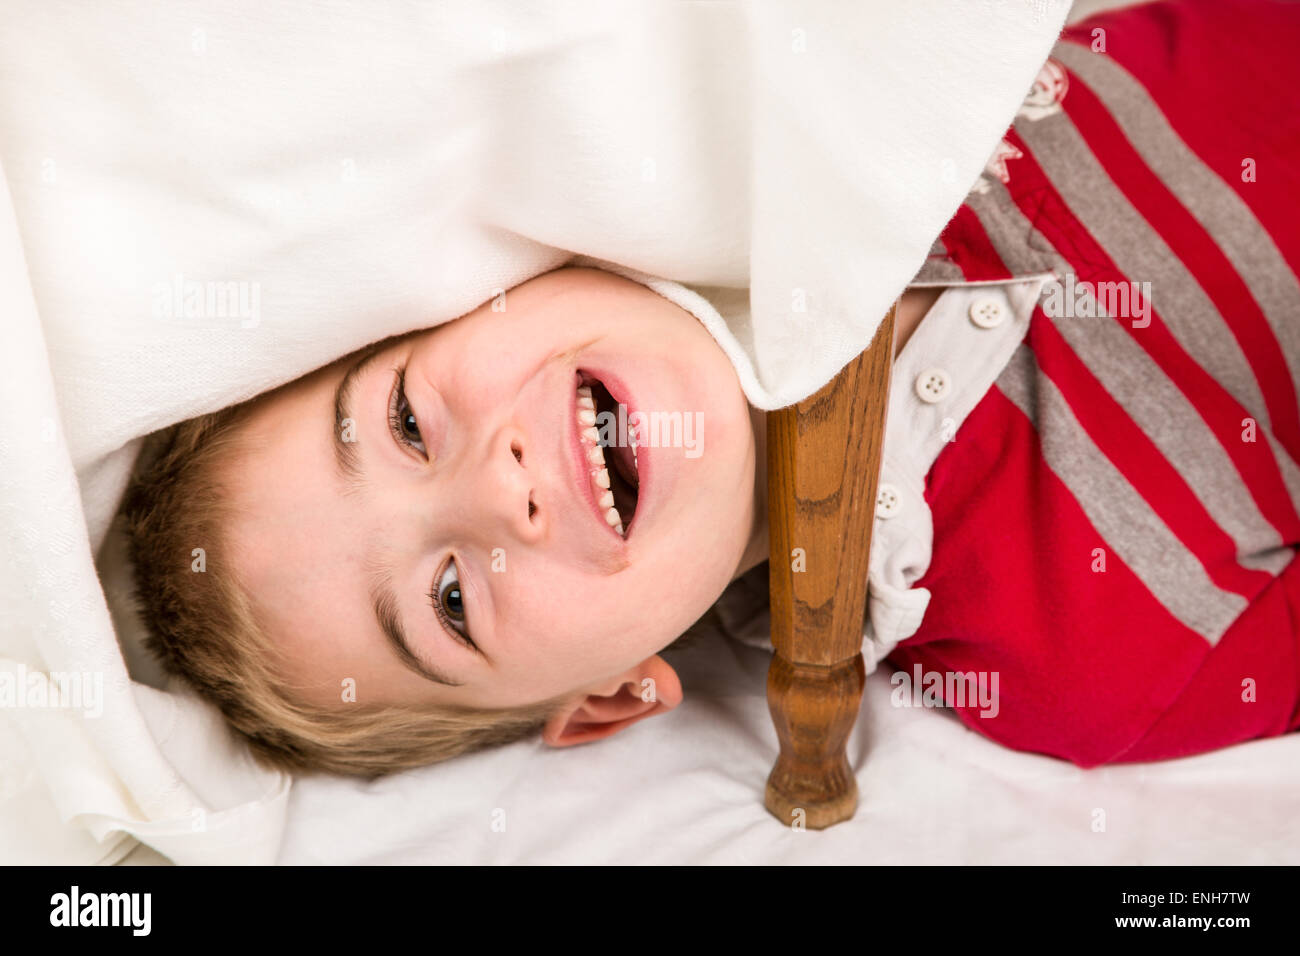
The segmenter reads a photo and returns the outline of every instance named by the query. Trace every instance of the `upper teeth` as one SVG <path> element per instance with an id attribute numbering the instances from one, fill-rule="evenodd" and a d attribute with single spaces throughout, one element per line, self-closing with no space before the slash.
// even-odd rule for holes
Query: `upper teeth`
<path id="1" fill-rule="evenodd" d="M 599 433 L 596 427 L 596 410 L 590 387 L 584 385 L 577 388 L 577 417 L 580 438 L 586 448 L 590 479 L 599 507 L 603 509 L 605 519 L 620 535 L 624 535 L 624 528 L 619 514 L 615 506 L 613 494 L 610 488 L 610 479 L 602 448 L 599 443 Z"/>

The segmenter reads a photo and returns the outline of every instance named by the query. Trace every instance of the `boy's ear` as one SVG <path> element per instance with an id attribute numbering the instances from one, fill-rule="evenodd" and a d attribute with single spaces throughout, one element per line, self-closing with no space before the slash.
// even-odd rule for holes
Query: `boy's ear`
<path id="1" fill-rule="evenodd" d="M 644 718 L 674 709 L 682 701 L 682 687 L 674 669 L 656 654 L 623 674 L 611 679 L 579 696 L 548 721 L 542 732 L 542 739 L 552 747 L 569 746 L 607 737 Z"/>

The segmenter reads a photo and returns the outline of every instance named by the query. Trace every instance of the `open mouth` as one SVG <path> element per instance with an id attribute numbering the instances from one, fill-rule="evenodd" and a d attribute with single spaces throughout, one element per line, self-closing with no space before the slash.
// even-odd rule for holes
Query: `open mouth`
<path id="1" fill-rule="evenodd" d="M 576 409 L 579 437 L 586 455 L 588 475 L 597 504 L 607 523 L 624 538 L 628 534 L 635 514 L 638 498 L 639 479 L 635 430 L 628 428 L 626 408 L 610 392 L 604 383 L 590 373 L 579 370 Z"/>

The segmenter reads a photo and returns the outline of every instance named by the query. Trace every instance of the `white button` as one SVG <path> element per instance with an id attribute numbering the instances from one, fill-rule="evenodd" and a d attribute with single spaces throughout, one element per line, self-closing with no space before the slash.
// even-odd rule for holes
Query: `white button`
<path id="1" fill-rule="evenodd" d="M 881 482 L 878 487 L 875 511 L 876 518 L 888 519 L 897 513 L 901 507 L 901 497 L 897 487 L 887 482 Z"/>
<path id="2" fill-rule="evenodd" d="M 969 307 L 969 317 L 974 324 L 985 329 L 994 328 L 1002 322 L 1006 314 L 1006 310 L 999 300 L 993 297 L 983 296 L 975 299 Z"/>
<path id="3" fill-rule="evenodd" d="M 947 395 L 951 387 L 951 378 L 948 372 L 939 368 L 930 368 L 921 372 L 915 382 L 915 391 L 919 398 L 926 403 L 934 403 L 939 401 Z"/>

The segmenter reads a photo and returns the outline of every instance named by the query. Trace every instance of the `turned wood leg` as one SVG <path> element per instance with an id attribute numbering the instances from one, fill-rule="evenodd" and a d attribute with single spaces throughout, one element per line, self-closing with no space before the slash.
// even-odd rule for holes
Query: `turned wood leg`
<path id="1" fill-rule="evenodd" d="M 861 652 L 871 534 L 882 449 L 893 348 L 894 311 L 892 307 L 868 349 L 847 365 L 824 389 L 796 405 L 769 413 L 767 437 L 772 639 L 775 649 L 767 684 L 769 704 L 781 750 L 767 782 L 765 805 L 782 823 L 820 829 L 852 817 L 857 805 L 857 784 L 846 754 L 846 743 L 860 709 L 866 670 Z"/>

